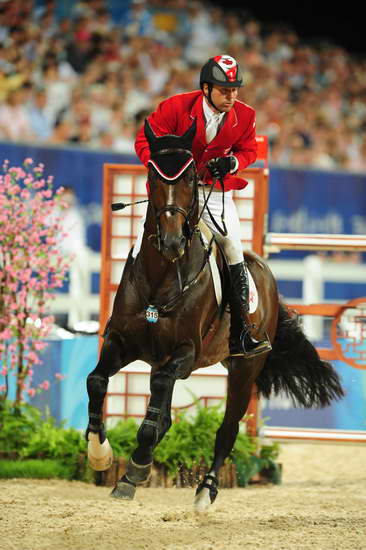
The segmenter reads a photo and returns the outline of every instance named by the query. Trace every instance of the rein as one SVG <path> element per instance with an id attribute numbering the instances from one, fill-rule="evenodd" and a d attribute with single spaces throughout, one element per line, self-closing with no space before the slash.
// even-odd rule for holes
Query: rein
<path id="1" fill-rule="evenodd" d="M 222 189 L 222 212 L 221 214 L 222 228 L 218 225 L 211 212 L 208 206 L 208 202 L 214 188 L 214 186 L 217 180 L 212 184 L 209 192 L 208 193 L 207 197 L 204 189 L 206 185 L 201 185 L 203 192 L 204 199 L 204 203 L 199 216 L 197 224 L 200 220 L 202 216 L 205 209 L 206 209 L 208 213 L 213 224 L 217 230 L 222 236 L 226 237 L 228 233 L 225 221 L 225 212 L 224 189 L 224 184 L 222 178 L 219 179 Z"/>

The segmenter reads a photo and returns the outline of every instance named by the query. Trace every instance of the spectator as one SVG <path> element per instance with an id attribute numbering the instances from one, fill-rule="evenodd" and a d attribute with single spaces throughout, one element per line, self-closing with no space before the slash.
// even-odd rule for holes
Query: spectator
<path id="1" fill-rule="evenodd" d="M 40 85 L 46 90 L 47 102 L 46 109 L 47 115 L 52 122 L 56 120 L 59 114 L 62 110 L 67 108 L 70 102 L 73 83 L 70 79 L 69 81 L 60 76 L 57 61 L 51 60 L 45 67 L 42 75 L 40 79 Z"/>
<path id="2" fill-rule="evenodd" d="M 41 3 L 25 0 L 0 3 L 0 111 L 9 116 L 14 91 L 21 89 L 13 131 L 9 129 L 9 119 L 0 120 L 0 138 L 16 140 L 29 139 L 29 133 L 17 130 L 29 116 L 29 110 L 39 100 L 28 101 L 32 87 L 45 89 L 48 103 L 40 109 L 53 126 L 50 141 L 59 144 L 75 141 L 94 148 L 101 141 L 129 149 L 131 125 L 141 112 L 151 112 L 163 97 L 198 88 L 197 65 L 223 49 L 238 59 L 244 69 L 245 89 L 241 99 L 255 107 L 257 112 L 257 133 L 269 135 L 272 163 L 305 162 L 310 166 L 328 169 L 364 170 L 364 132 L 366 125 L 366 60 L 364 56 L 353 57 L 342 48 L 323 40 L 307 43 L 290 28 L 280 23 L 267 27 L 244 11 L 228 11 L 199 0 L 155 0 L 149 3 L 144 0 L 132 0 L 128 9 L 118 9 L 120 19 L 113 21 L 107 0 L 81 0 L 74 4 L 69 18 L 65 19 L 66 9 L 63 4 L 50 0 Z M 88 104 L 90 120 L 82 123 L 82 132 L 76 130 L 79 118 L 75 113 L 75 102 L 82 100 Z M 36 130 L 32 138 L 42 141 Z M 23 87 L 28 81 L 33 86 L 27 90 Z"/>
<path id="3" fill-rule="evenodd" d="M 48 140 L 48 144 L 57 145 L 68 144 L 72 142 L 73 136 L 76 132 L 71 124 L 67 120 L 57 119 L 52 134 Z"/>
<path id="4" fill-rule="evenodd" d="M 53 127 L 51 122 L 46 112 L 47 96 L 44 89 L 39 89 L 34 92 L 33 99 L 28 109 L 28 113 L 30 124 L 31 130 L 35 137 L 41 141 L 45 141 L 52 135 Z"/>
<path id="5" fill-rule="evenodd" d="M 18 89 L 10 92 L 7 97 L 6 102 L 0 106 L 0 138 L 12 141 L 22 141 L 31 140 L 33 136 L 29 116 L 24 104 L 25 91 L 22 87 Z"/>
<path id="6" fill-rule="evenodd" d="M 185 56 L 189 63 L 198 66 L 204 63 L 206 59 L 217 52 L 216 43 L 215 30 L 211 25 L 211 20 L 209 14 L 202 3 L 197 0 L 193 0 L 188 6 L 188 10 L 190 21 L 190 27 L 191 31 L 189 36 L 187 45 L 185 51 Z"/>
<path id="7" fill-rule="evenodd" d="M 130 38 L 136 36 L 153 36 L 153 28 L 152 17 L 150 12 L 147 7 L 147 2 L 144 0 L 132 0 L 130 4 L 130 8 L 126 15 L 123 23 L 125 35 Z"/>

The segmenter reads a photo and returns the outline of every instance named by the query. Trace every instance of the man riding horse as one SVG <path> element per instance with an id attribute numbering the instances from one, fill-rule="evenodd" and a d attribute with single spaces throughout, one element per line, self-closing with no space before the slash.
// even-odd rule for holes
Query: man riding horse
<path id="1" fill-rule="evenodd" d="M 176 381 L 186 379 L 197 369 L 221 362 L 228 369 L 226 409 L 221 425 L 217 431 L 212 464 L 197 487 L 196 510 L 205 510 L 216 498 L 220 468 L 233 449 L 241 421 L 248 408 L 255 383 L 258 393 L 268 398 L 271 393 L 283 391 L 303 407 L 324 406 L 344 395 L 338 377 L 331 365 L 321 360 L 314 347 L 306 338 L 297 320 L 279 300 L 276 282 L 269 268 L 261 258 L 249 251 L 244 254 L 258 291 L 258 307 L 250 315 L 258 334 L 265 333 L 269 340 L 258 341 L 252 337 L 248 313 L 248 279 L 241 246 L 239 220 L 232 198 L 232 190 L 245 188 L 246 182 L 234 174 L 256 159 L 254 110 L 235 99 L 242 81 L 237 62 L 229 56 L 219 56 L 208 61 L 201 70 L 201 91 L 178 95 L 164 101 L 145 123 L 136 140 L 137 153 L 148 168 L 149 201 L 145 224 L 127 261 L 114 299 L 112 313 L 104 332 L 104 339 L 97 365 L 87 378 L 89 420 L 86 432 L 89 462 L 95 470 L 104 471 L 111 465 L 113 455 L 103 423 L 103 407 L 110 377 L 135 360 L 142 360 L 150 365 L 150 397 L 145 416 L 136 435 L 136 445 L 124 473 L 111 493 L 114 498 L 132 500 L 137 487 L 151 475 L 154 450 L 170 428 L 172 398 Z M 205 221 L 213 230 L 225 233 L 224 245 L 232 277 L 230 338 L 228 343 L 229 319 L 225 311 L 219 315 L 210 271 L 207 267 L 212 247 L 204 241 L 199 218 L 207 197 L 209 203 Z M 219 226 L 223 200 L 226 212 L 227 232 Z M 218 253 L 219 264 L 223 266 L 222 255 Z"/>
<path id="2" fill-rule="evenodd" d="M 229 265 L 232 284 L 229 298 L 231 318 L 229 347 L 231 356 L 242 356 L 249 358 L 270 351 L 271 345 L 267 338 L 260 341 L 255 340 L 251 334 L 251 327 L 248 316 L 249 310 L 249 284 L 247 270 L 243 256 L 239 218 L 233 198 L 233 189 L 243 189 L 248 183 L 234 174 L 256 161 L 257 145 L 255 138 L 255 110 L 237 99 L 239 87 L 243 86 L 243 78 L 237 61 L 229 55 L 220 55 L 208 60 L 202 68 L 200 75 L 200 91 L 196 91 L 175 95 L 160 103 L 157 109 L 149 116 L 148 120 L 155 135 L 183 135 L 195 119 L 196 123 L 196 134 L 193 141 L 192 152 L 200 178 L 199 189 L 200 207 L 204 205 L 208 187 L 214 185 L 208 201 L 209 210 L 205 208 L 202 217 L 214 234 L 220 226 L 223 203 L 225 210 L 225 222 L 227 234 L 221 240 Z M 142 126 L 136 137 L 135 148 L 140 159 L 146 167 L 150 158 L 150 148 Z M 142 227 L 135 245 L 133 255 L 138 253 L 143 231 Z"/>

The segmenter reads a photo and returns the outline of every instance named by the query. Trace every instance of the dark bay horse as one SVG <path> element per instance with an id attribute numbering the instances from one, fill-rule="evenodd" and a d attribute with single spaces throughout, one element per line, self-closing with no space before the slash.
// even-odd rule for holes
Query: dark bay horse
<path id="1" fill-rule="evenodd" d="M 112 492 L 112 496 L 122 499 L 133 499 L 137 485 L 147 480 L 150 473 L 154 450 L 171 425 L 171 404 L 174 385 L 177 379 L 186 379 L 194 370 L 220 362 L 228 368 L 228 386 L 225 416 L 217 433 L 212 465 L 198 487 L 196 494 L 196 509 L 205 509 L 216 498 L 219 470 L 234 446 L 240 422 L 248 407 L 254 383 L 259 393 L 267 397 L 273 392 L 285 391 L 301 407 L 321 407 L 344 395 L 337 376 L 330 364 L 321 361 L 315 349 L 304 335 L 297 321 L 280 302 L 275 280 L 265 262 L 252 252 L 245 253 L 245 258 L 259 295 L 258 308 L 250 315 L 258 336 L 266 332 L 272 344 L 272 351 L 254 358 L 228 357 L 229 316 L 226 307 L 218 307 L 208 260 L 213 248 L 203 238 L 199 224 L 198 178 L 191 151 L 195 124 L 182 136 L 156 137 L 146 121 L 144 130 L 152 152 L 148 175 L 149 187 L 149 202 L 141 249 L 135 259 L 130 252 L 114 303 L 112 315 L 106 326 L 99 362 L 87 379 L 89 402 L 89 421 L 87 432 L 89 462 L 95 470 L 106 470 L 111 463 L 112 455 L 103 424 L 103 405 L 109 378 L 137 358 L 151 365 L 150 398 L 145 417 L 137 433 L 137 446 L 130 459 L 126 472 Z M 224 260 L 218 252 L 217 259 L 220 269 L 224 271 Z"/>

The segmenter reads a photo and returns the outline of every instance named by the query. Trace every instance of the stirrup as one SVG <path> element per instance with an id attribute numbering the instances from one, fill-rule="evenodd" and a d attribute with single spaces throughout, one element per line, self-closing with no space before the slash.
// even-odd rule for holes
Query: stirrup
<path id="1" fill-rule="evenodd" d="M 241 356 L 248 359 L 255 357 L 273 350 L 269 339 L 267 333 L 265 333 L 266 339 L 260 341 L 254 340 L 251 336 L 249 331 L 243 331 L 238 341 L 230 343 L 230 356 L 233 357 Z"/>

